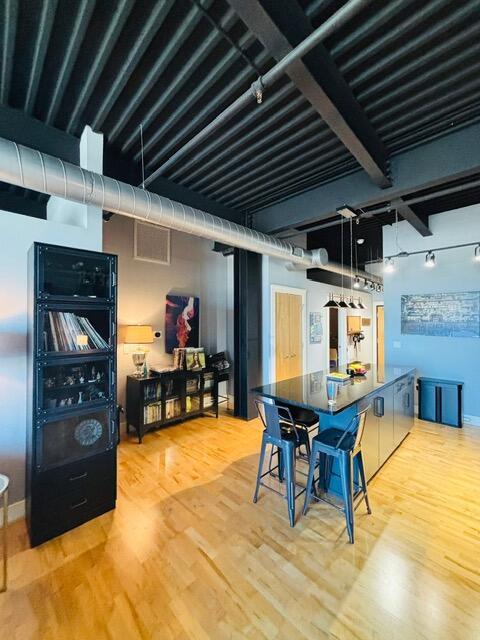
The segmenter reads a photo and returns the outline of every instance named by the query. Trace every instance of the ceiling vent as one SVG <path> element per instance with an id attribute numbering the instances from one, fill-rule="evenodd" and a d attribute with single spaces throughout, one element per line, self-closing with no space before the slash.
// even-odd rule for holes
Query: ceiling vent
<path id="1" fill-rule="evenodd" d="M 134 237 L 134 259 L 166 265 L 170 265 L 170 229 L 156 225 L 135 220 Z"/>

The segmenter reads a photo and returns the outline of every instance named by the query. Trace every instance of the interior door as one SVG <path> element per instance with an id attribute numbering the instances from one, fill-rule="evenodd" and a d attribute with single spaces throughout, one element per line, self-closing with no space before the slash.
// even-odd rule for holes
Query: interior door
<path id="1" fill-rule="evenodd" d="M 303 309 L 302 295 L 276 292 L 275 297 L 275 381 L 283 380 L 303 375 L 303 329 L 302 325 Z"/>

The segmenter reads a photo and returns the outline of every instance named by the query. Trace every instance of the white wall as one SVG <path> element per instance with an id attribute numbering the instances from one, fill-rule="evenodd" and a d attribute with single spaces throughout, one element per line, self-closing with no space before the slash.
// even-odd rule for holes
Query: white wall
<path id="1" fill-rule="evenodd" d="M 150 324 L 155 329 L 162 331 L 162 336 L 149 346 L 148 364 L 168 365 L 172 363 L 172 356 L 165 353 L 164 321 L 166 294 L 194 295 L 200 297 L 200 339 L 207 352 L 229 351 L 229 361 L 233 362 L 233 257 L 226 258 L 212 251 L 213 243 L 187 234 L 171 231 L 171 264 L 167 266 L 134 259 L 134 220 L 115 214 L 104 227 L 104 251 L 118 255 L 118 321 L 119 327 L 129 324 Z M 118 344 L 118 381 L 119 401 L 124 405 L 125 397 L 126 375 L 133 373 L 132 355 L 124 352 L 124 344 Z"/>
<path id="2" fill-rule="evenodd" d="M 473 260 L 474 246 L 445 251 L 437 252 L 435 269 L 424 268 L 425 253 L 396 261 L 396 272 L 384 276 L 385 295 L 385 343 L 386 359 L 389 363 L 415 365 L 419 375 L 464 381 L 464 410 L 468 420 L 480 422 L 480 395 L 478 391 L 478 364 L 480 357 L 480 338 L 455 338 L 401 334 L 401 294 L 480 291 L 480 264 Z M 475 205 L 431 216 L 429 223 L 434 235 L 423 239 L 405 220 L 398 224 L 398 241 L 401 249 L 408 251 L 426 250 L 444 246 L 480 241 L 480 205 Z M 394 227 L 386 226 L 383 232 L 385 256 L 397 253 Z"/>
<path id="3" fill-rule="evenodd" d="M 11 480 L 11 502 L 24 498 L 25 483 L 26 417 L 27 359 L 26 343 L 27 339 L 27 252 L 35 241 L 93 250 L 102 250 L 101 226 L 97 225 L 93 227 L 75 226 L 30 217 L 4 211 L 0 211 L 0 236 L 1 240 L 0 263 L 1 284 L 0 329 L 0 472 L 8 475 Z"/>
<path id="4" fill-rule="evenodd" d="M 262 313 L 263 317 L 262 340 L 263 381 L 265 385 L 272 381 L 271 368 L 271 354 L 272 344 L 271 321 L 271 285 L 278 285 L 306 290 L 306 353 L 305 374 L 326 369 L 329 356 L 328 323 L 328 309 L 323 308 L 331 291 L 341 295 L 341 288 L 315 282 L 307 279 L 305 271 L 288 271 L 285 266 L 285 262 L 264 256 L 262 268 Z M 370 326 L 362 328 L 366 338 L 359 346 L 358 358 L 368 363 L 374 361 L 373 337 L 372 297 L 370 293 L 354 290 L 354 298 L 360 297 L 366 308 L 365 310 L 352 310 L 348 313 L 352 315 L 360 315 L 371 320 Z M 320 344 L 309 344 L 308 335 L 309 313 L 318 311 L 322 312 L 323 330 L 323 338 Z M 354 358 L 353 345 L 349 342 L 348 356 L 350 360 Z"/>

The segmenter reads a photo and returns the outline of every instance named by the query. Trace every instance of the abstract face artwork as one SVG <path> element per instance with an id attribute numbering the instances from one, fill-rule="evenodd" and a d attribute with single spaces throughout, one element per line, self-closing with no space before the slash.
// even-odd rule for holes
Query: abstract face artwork
<path id="1" fill-rule="evenodd" d="M 167 353 L 173 353 L 174 348 L 199 347 L 199 298 L 188 296 L 181 296 L 167 295 L 166 300 L 165 330 L 166 350 Z"/>

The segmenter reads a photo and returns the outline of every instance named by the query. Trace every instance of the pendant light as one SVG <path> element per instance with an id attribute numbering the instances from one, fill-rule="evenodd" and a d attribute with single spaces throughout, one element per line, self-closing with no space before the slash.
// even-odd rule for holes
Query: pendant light
<path id="1" fill-rule="evenodd" d="M 324 308 L 337 308 L 339 307 L 338 303 L 334 300 L 333 295 L 334 294 L 330 293 L 328 302 L 324 305 Z"/>
<path id="2" fill-rule="evenodd" d="M 344 267 L 344 237 L 343 230 L 344 218 L 342 218 L 341 223 L 341 255 L 342 277 L 341 279 L 342 283 L 342 292 L 338 306 L 341 308 L 348 308 L 348 304 L 345 300 L 344 291 L 344 275 L 343 271 Z"/>
<path id="3" fill-rule="evenodd" d="M 353 296 L 353 223 L 351 217 L 349 221 L 350 225 L 350 293 L 351 293 L 350 297 L 350 301 L 347 305 L 352 309 L 357 309 L 357 306 L 354 301 Z"/>
<path id="4" fill-rule="evenodd" d="M 358 301 L 357 306 L 358 309 L 365 310 L 366 308 L 363 303 L 361 299 L 359 297 Z"/>

